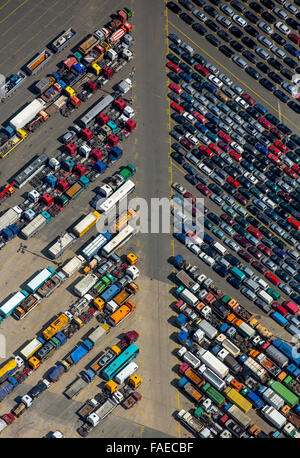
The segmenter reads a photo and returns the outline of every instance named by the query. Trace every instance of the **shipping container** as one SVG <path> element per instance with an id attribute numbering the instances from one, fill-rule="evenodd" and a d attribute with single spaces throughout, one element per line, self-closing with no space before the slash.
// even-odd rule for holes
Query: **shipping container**
<path id="1" fill-rule="evenodd" d="M 233 388 L 229 388 L 227 392 L 226 393 L 226 397 L 231 401 L 245 413 L 247 414 L 252 408 L 252 404 L 246 399 L 236 390 Z"/>
<path id="2" fill-rule="evenodd" d="M 90 213 L 86 216 L 73 228 L 73 232 L 77 237 L 81 237 L 82 236 L 90 229 L 96 224 L 101 214 L 96 211 Z"/>

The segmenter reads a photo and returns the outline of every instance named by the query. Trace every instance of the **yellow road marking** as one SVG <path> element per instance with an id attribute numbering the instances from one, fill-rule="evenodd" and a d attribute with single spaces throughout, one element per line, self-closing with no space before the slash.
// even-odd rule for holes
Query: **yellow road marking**
<path id="1" fill-rule="evenodd" d="M 26 3 L 27 3 L 28 0 L 24 0 L 21 4 L 10 13 L 3 19 L 0 21 L 0 25 L 1 24 L 12 15 L 20 8 Z M 4 4 L 3 6 L 5 6 Z"/>
<path id="2" fill-rule="evenodd" d="M 0 7 L 0 10 L 8 4 L 11 0 L 8 0 L 5 4 Z"/>

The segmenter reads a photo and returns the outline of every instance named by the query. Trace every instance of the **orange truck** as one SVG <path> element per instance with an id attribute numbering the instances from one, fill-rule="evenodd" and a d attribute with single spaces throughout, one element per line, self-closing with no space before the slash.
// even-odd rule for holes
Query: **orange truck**
<path id="1" fill-rule="evenodd" d="M 95 46 L 99 43 L 99 39 L 94 35 L 90 35 L 79 45 L 78 50 L 82 55 L 85 55 L 87 53 Z"/>
<path id="2" fill-rule="evenodd" d="M 205 379 L 201 376 L 193 369 L 186 363 L 183 363 L 179 368 L 179 373 L 184 376 L 197 387 L 200 388 L 206 383 Z"/>
<path id="3" fill-rule="evenodd" d="M 120 306 L 125 302 L 129 300 L 129 298 L 133 296 L 139 289 L 138 285 L 137 285 L 133 282 L 132 282 L 124 288 L 121 292 L 114 297 L 113 301 L 117 303 Z"/>
<path id="4" fill-rule="evenodd" d="M 127 317 L 135 310 L 135 305 L 130 301 L 128 301 L 113 313 L 109 317 L 108 321 L 111 326 L 116 326 Z"/>

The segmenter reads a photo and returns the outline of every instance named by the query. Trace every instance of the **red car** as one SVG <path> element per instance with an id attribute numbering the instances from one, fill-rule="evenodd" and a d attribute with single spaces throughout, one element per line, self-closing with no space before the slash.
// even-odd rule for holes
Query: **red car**
<path id="1" fill-rule="evenodd" d="M 223 140 L 227 145 L 231 142 L 231 138 L 224 132 L 222 131 L 218 133 L 219 138 Z"/>
<path id="2" fill-rule="evenodd" d="M 259 120 L 259 122 L 265 129 L 270 130 L 272 128 L 272 124 L 263 117 L 259 118 L 258 122 Z"/>
<path id="3" fill-rule="evenodd" d="M 259 244 L 258 247 L 259 250 L 267 256 L 270 257 L 272 253 L 271 249 L 267 247 L 263 244 Z"/>
<path id="4" fill-rule="evenodd" d="M 224 213 L 221 215 L 221 219 L 231 226 L 233 226 L 233 225 L 235 222 L 230 216 Z"/>
<path id="5" fill-rule="evenodd" d="M 243 93 L 241 97 L 250 105 L 253 106 L 256 102 L 251 96 L 246 93 Z"/>
<path id="6" fill-rule="evenodd" d="M 222 154 L 222 152 L 221 148 L 216 145 L 213 143 L 212 142 L 209 146 L 209 147 L 214 153 L 218 155 L 218 156 Z"/>
<path id="7" fill-rule="evenodd" d="M 252 235 L 258 239 L 260 239 L 264 236 L 263 235 L 258 229 L 253 226 L 249 226 L 247 229 Z"/>
<path id="8" fill-rule="evenodd" d="M 186 149 L 191 150 L 193 148 L 193 144 L 190 142 L 184 137 L 180 140 L 180 144 L 186 148 Z"/>
<path id="9" fill-rule="evenodd" d="M 228 177 L 230 178 L 227 178 L 227 182 L 236 189 L 238 189 L 240 187 L 240 183 L 232 177 Z"/>
<path id="10" fill-rule="evenodd" d="M 283 198 L 286 202 L 290 202 L 292 199 L 292 197 L 288 194 L 282 190 L 281 189 L 278 193 L 279 196 Z"/>
<path id="11" fill-rule="evenodd" d="M 206 155 L 204 156 L 210 157 L 214 156 L 213 152 L 207 147 L 206 146 L 203 150 L 203 153 Z"/>
<path id="12" fill-rule="evenodd" d="M 281 281 L 273 274 L 271 272 L 267 272 L 265 275 L 267 279 L 269 279 L 271 283 L 272 283 L 277 286 L 278 286 Z"/>
<path id="13" fill-rule="evenodd" d="M 276 164 L 281 164 L 281 160 L 275 155 L 272 153 L 270 153 L 267 155 L 268 159 L 269 159 Z"/>
<path id="14" fill-rule="evenodd" d="M 181 70 L 179 66 L 174 63 L 170 62 L 168 62 L 167 65 L 168 68 L 178 74 L 178 72 L 179 74 Z"/>
<path id="15" fill-rule="evenodd" d="M 247 247 L 247 251 L 251 254 L 257 259 L 259 260 L 260 259 L 263 257 L 263 253 L 261 252 L 256 248 L 252 246 L 251 245 L 248 249 Z"/>
<path id="16" fill-rule="evenodd" d="M 296 171 L 289 167 L 285 167 L 284 169 L 285 173 L 286 173 L 290 176 L 295 179 L 297 179 L 298 175 Z"/>
<path id="17" fill-rule="evenodd" d="M 193 113 L 193 115 L 197 120 L 203 124 L 204 124 L 208 121 L 207 120 L 203 115 L 196 111 L 196 112 Z"/>
<path id="18" fill-rule="evenodd" d="M 241 162 L 243 158 L 242 157 L 240 154 L 233 150 L 233 151 L 230 152 L 230 156 L 235 160 L 238 162 Z"/>
<path id="19" fill-rule="evenodd" d="M 246 248 L 249 244 L 247 240 L 242 236 L 238 234 L 235 234 L 233 238 L 234 238 L 234 240 L 238 242 L 243 248 Z"/>
<path id="20" fill-rule="evenodd" d="M 267 268 L 261 264 L 257 261 L 252 261 L 251 265 L 262 274 L 264 275 L 267 271 Z"/>
<path id="21" fill-rule="evenodd" d="M 280 157 L 282 153 L 281 152 L 276 146 L 272 145 L 269 147 L 269 151 L 276 155 Z"/>
<path id="22" fill-rule="evenodd" d="M 201 64 L 196 64 L 194 67 L 200 74 L 206 77 L 210 75 L 210 71 L 203 66 L 199 65 Z"/>
<path id="23" fill-rule="evenodd" d="M 212 193 L 204 184 L 200 183 L 195 187 L 202 193 L 202 194 L 206 196 L 210 196 Z"/>
<path id="24" fill-rule="evenodd" d="M 187 192 L 182 196 L 185 198 L 191 199 L 191 200 L 194 204 L 196 201 L 196 197 L 189 192 Z"/>
<path id="25" fill-rule="evenodd" d="M 181 86 L 179 86 L 174 83 L 170 83 L 169 86 L 169 88 L 177 94 L 180 95 L 184 92 L 183 91 L 180 87 Z"/>
<path id="26" fill-rule="evenodd" d="M 300 37 L 297 35 L 293 33 L 290 33 L 288 36 L 290 39 L 292 41 L 298 45 L 300 45 Z"/>
<path id="27" fill-rule="evenodd" d="M 246 205 L 247 204 L 247 200 L 246 197 L 245 197 L 241 194 L 237 192 L 234 196 L 237 201 L 243 205 Z"/>
<path id="28" fill-rule="evenodd" d="M 290 216 L 287 220 L 288 223 L 294 228 L 298 230 L 300 229 L 300 222 L 295 219 L 296 218 L 291 217 Z"/>
<path id="29" fill-rule="evenodd" d="M 277 136 L 277 138 L 281 139 L 285 136 L 284 135 L 278 128 L 274 127 L 272 127 L 270 131 L 272 131 L 270 132 Z"/>
<path id="30" fill-rule="evenodd" d="M 292 166 L 292 168 L 299 176 L 300 174 L 300 166 L 297 164 L 296 164 Z"/>
<path id="31" fill-rule="evenodd" d="M 273 144 L 281 151 L 286 153 L 289 151 L 289 147 L 288 149 L 280 140 L 278 140 Z"/>
<path id="32" fill-rule="evenodd" d="M 245 251 L 241 249 L 238 252 L 239 256 L 247 262 L 251 262 L 252 261 L 252 257 Z"/>
<path id="33" fill-rule="evenodd" d="M 184 112 L 184 108 L 179 104 L 175 102 L 174 101 L 171 105 L 171 108 L 175 110 L 177 113 L 182 114 Z"/>

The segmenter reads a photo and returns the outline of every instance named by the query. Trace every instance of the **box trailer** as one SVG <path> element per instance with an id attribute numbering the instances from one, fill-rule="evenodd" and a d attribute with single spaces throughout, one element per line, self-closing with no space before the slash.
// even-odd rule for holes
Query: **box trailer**
<path id="1" fill-rule="evenodd" d="M 9 126 L 13 128 L 16 132 L 19 129 L 21 129 L 27 124 L 44 108 L 45 104 L 41 99 L 35 99 L 30 103 L 25 107 L 25 108 L 9 121 Z"/>

